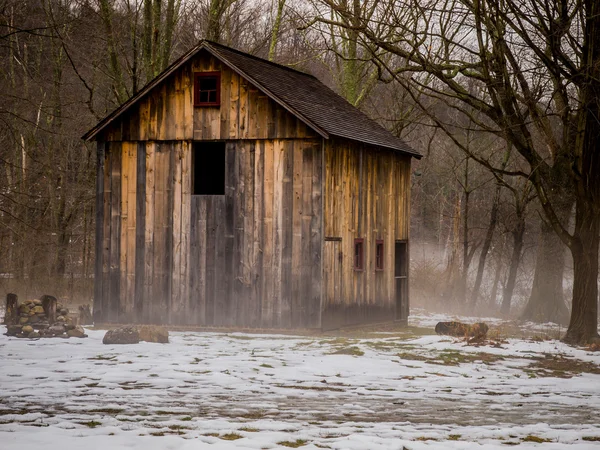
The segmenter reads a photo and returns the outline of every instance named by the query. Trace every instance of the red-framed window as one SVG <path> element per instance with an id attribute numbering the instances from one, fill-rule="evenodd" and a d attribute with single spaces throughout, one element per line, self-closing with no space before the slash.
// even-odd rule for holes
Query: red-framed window
<path id="1" fill-rule="evenodd" d="M 384 269 L 384 244 L 383 240 L 376 240 L 375 255 L 375 270 L 378 271 L 383 271 Z"/>
<path id="2" fill-rule="evenodd" d="M 194 106 L 219 106 L 220 102 L 221 72 L 194 72 Z"/>
<path id="3" fill-rule="evenodd" d="M 354 271 L 364 271 L 364 238 L 356 238 L 354 241 Z"/>

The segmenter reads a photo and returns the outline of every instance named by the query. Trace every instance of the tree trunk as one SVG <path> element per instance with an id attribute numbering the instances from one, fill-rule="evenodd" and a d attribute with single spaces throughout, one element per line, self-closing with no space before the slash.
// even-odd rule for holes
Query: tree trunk
<path id="1" fill-rule="evenodd" d="M 502 272 L 503 264 L 502 257 L 500 257 L 497 262 L 496 272 L 495 275 L 488 303 L 488 307 L 493 311 L 496 311 L 497 307 L 496 301 L 497 299 L 497 292 L 500 279 Z"/>
<path id="2" fill-rule="evenodd" d="M 573 344 L 583 344 L 600 340 L 598 333 L 598 280 L 600 233 L 600 126 L 598 119 L 600 112 L 600 4 L 595 0 L 584 0 L 586 16 L 583 47 L 582 51 L 584 62 L 580 87 L 581 107 L 577 130 L 576 151 L 573 166 L 576 183 L 576 208 L 575 227 L 570 247 L 574 265 L 574 281 L 572 310 L 569 326 L 563 341 Z"/>
<path id="3" fill-rule="evenodd" d="M 523 237 L 525 229 L 524 217 L 520 217 L 516 229 L 512 232 L 513 238 L 513 250 L 511 258 L 509 273 L 506 285 L 503 291 L 503 298 L 501 308 L 501 314 L 505 316 L 509 314 L 511 306 L 513 292 L 516 282 L 517 270 L 520 262 L 523 245 Z"/>
<path id="4" fill-rule="evenodd" d="M 477 273 L 475 282 L 471 296 L 471 305 L 474 307 L 477 303 L 484 272 L 486 260 L 491 245 L 494 232 L 497 222 L 497 215 L 498 211 L 501 186 L 502 185 L 498 184 L 495 193 L 490 215 L 490 220 L 481 252 L 479 258 Z"/>
<path id="5" fill-rule="evenodd" d="M 208 21 L 206 35 L 206 39 L 217 42 L 222 42 L 221 31 L 221 21 L 224 10 L 222 0 L 211 0 L 209 6 L 208 17 Z"/>
<path id="6" fill-rule="evenodd" d="M 271 32 L 271 37 L 268 57 L 269 61 L 274 61 L 276 49 L 279 37 L 279 33 L 283 14 L 283 10 L 285 5 L 285 0 L 278 0 L 278 6 L 274 23 L 273 28 Z"/>
<path id="7" fill-rule="evenodd" d="M 582 198 L 577 198 L 574 240 L 571 250 L 574 266 L 573 299 L 571 316 L 567 332 L 563 340 L 571 344 L 585 344 L 600 339 L 598 332 L 598 281 L 600 233 L 600 207 Z"/>
<path id="8" fill-rule="evenodd" d="M 531 294 L 527 304 L 521 316 L 521 320 L 541 323 L 554 322 L 566 326 L 569 321 L 569 312 L 564 300 L 563 289 L 564 256 L 565 246 L 547 222 L 542 221 L 537 252 L 536 266 Z"/>

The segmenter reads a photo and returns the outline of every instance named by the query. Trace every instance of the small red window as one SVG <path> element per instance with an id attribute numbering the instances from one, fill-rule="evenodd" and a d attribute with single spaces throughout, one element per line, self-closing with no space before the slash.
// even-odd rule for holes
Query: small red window
<path id="1" fill-rule="evenodd" d="M 376 243 L 376 250 L 375 261 L 376 265 L 375 270 L 378 271 L 383 271 L 384 269 L 384 245 L 383 240 L 377 240 Z"/>
<path id="2" fill-rule="evenodd" d="M 220 106 L 220 89 L 221 85 L 220 80 L 220 72 L 196 72 L 194 75 L 194 106 Z"/>
<path id="3" fill-rule="evenodd" d="M 364 239 L 360 238 L 356 238 L 354 242 L 354 271 L 360 271 L 364 270 Z"/>

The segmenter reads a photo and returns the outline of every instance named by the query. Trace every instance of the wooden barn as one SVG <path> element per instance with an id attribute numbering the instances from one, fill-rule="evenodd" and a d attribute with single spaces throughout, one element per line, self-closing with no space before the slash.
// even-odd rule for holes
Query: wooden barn
<path id="1" fill-rule="evenodd" d="M 204 40 L 83 136 L 84 140 L 97 142 L 97 215 L 94 311 L 97 323 L 147 323 L 225 327 L 296 328 L 329 329 L 349 325 L 396 320 L 408 320 L 408 259 L 410 176 L 411 158 L 421 156 L 310 75 Z"/>

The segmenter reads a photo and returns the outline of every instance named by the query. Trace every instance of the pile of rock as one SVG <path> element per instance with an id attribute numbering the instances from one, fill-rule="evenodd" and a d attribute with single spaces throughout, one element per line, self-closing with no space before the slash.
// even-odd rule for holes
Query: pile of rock
<path id="1" fill-rule="evenodd" d="M 103 339 L 103 344 L 111 345 L 118 344 L 136 344 L 141 341 L 159 343 L 169 343 L 169 333 L 167 329 L 161 326 L 153 325 L 140 325 L 138 326 L 127 326 L 114 329 L 107 331 Z"/>
<path id="2" fill-rule="evenodd" d="M 54 297 L 44 296 L 43 299 L 28 300 L 20 304 L 17 304 L 15 312 L 10 316 L 7 314 L 5 319 L 7 327 L 7 335 L 25 338 L 58 337 L 66 338 L 73 337 L 87 337 L 84 330 L 81 326 L 75 324 L 69 314 L 69 310 L 61 304 L 57 302 Z"/>

